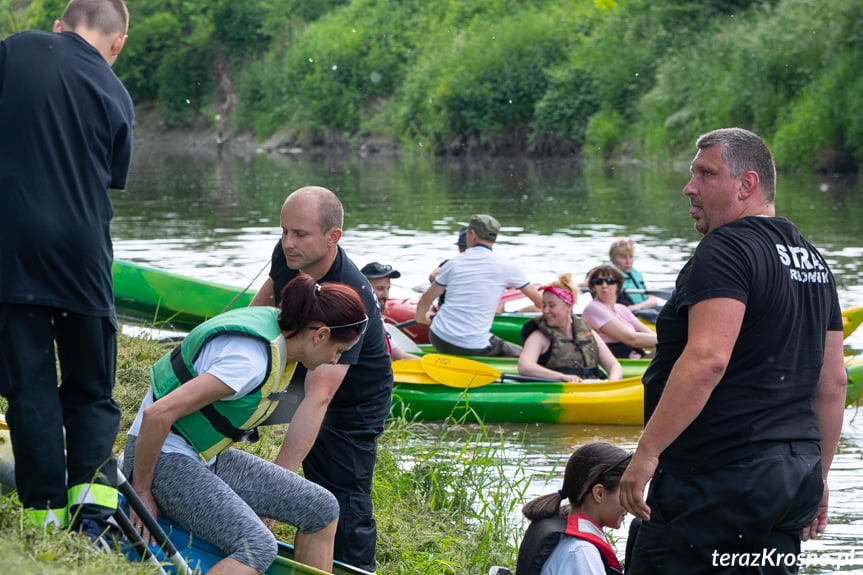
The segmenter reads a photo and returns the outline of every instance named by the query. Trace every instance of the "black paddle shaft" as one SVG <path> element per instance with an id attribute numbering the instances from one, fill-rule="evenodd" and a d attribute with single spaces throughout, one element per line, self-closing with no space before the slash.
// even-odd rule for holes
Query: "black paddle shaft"
<path id="1" fill-rule="evenodd" d="M 128 516 L 119 505 L 114 514 L 114 518 L 118 525 L 142 560 L 155 564 L 158 568 L 159 575 L 167 575 L 166 571 L 162 568 L 160 563 L 141 536 L 140 532 L 133 526 Z"/>
<path id="2" fill-rule="evenodd" d="M 193 573 L 170 539 L 147 508 L 125 476 L 118 467 L 117 473 L 118 485 L 118 491 L 125 497 L 127 502 L 143 522 L 145 526 L 178 572 L 184 575 L 189 575 Z"/>

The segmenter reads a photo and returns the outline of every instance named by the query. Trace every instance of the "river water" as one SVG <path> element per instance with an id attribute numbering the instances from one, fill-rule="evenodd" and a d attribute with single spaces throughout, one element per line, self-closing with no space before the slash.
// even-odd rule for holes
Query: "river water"
<path id="1" fill-rule="evenodd" d="M 592 266 L 605 260 L 612 238 L 629 235 L 637 244 L 634 266 L 642 272 L 649 287 L 669 287 L 701 237 L 694 230 L 681 189 L 688 179 L 687 166 L 639 167 L 582 171 L 572 162 L 512 160 L 449 162 L 421 159 L 306 158 L 261 154 L 220 159 L 208 151 L 164 153 L 151 148 L 136 150 L 127 192 L 111 192 L 116 212 L 112 228 L 116 257 L 199 278 L 242 287 L 263 284 L 271 251 L 280 234 L 278 215 L 282 201 L 292 190 L 305 185 L 323 185 L 338 194 L 346 209 L 344 232 L 340 243 L 359 267 L 372 260 L 392 264 L 403 276 L 393 282 L 391 298 L 418 297 L 433 267 L 458 253 L 454 244 L 459 227 L 474 213 L 492 213 L 503 225 L 495 250 L 514 259 L 533 282 L 547 282 L 566 271 L 579 280 Z M 823 176 L 779 174 L 777 213 L 793 220 L 825 256 L 836 275 L 842 307 L 863 306 L 863 186 L 857 180 Z M 863 469 L 863 416 L 848 408 L 841 441 L 830 477 L 832 522 L 821 539 L 803 544 L 811 565 L 803 573 L 863 573 L 863 502 L 863 487 L 858 480 Z M 618 426 L 544 425 L 501 425 L 500 432 L 513 473 L 525 471 L 537 476 L 525 492 L 528 498 L 559 488 L 566 459 L 577 445 L 600 438 L 628 449 L 635 446 L 641 428 Z M 863 328 L 845 343 L 863 349 Z M 614 534 L 622 551 L 625 528 Z"/>

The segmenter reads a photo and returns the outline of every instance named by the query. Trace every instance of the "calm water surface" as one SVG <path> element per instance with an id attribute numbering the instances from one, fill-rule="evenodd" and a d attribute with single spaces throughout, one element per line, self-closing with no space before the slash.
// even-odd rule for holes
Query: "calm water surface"
<path id="1" fill-rule="evenodd" d="M 626 235 L 637 241 L 636 264 L 651 288 L 669 286 L 699 240 L 688 214 L 688 202 L 680 192 L 687 179 L 686 165 L 677 170 L 637 168 L 581 172 L 572 163 L 509 161 L 449 163 L 426 160 L 369 161 L 354 157 L 331 161 L 259 155 L 249 159 L 225 158 L 222 162 L 209 153 L 163 154 L 146 150 L 136 151 L 127 192 L 113 192 L 115 216 L 112 228 L 116 257 L 224 284 L 258 287 L 265 279 L 270 253 L 280 234 L 278 216 L 281 204 L 291 191 L 305 185 L 323 185 L 338 193 L 347 211 L 341 244 L 359 267 L 372 260 L 392 264 L 403 276 L 393 282 L 391 297 L 419 297 L 416 288 L 425 288 L 429 272 L 443 260 L 458 253 L 454 244 L 458 229 L 474 213 L 492 213 L 504 226 L 494 249 L 516 260 L 533 282 L 548 282 L 564 271 L 579 279 L 594 265 L 606 259 L 611 238 Z M 826 257 L 836 276 L 843 308 L 863 305 L 863 186 L 855 179 L 779 174 L 777 213 L 793 220 Z M 840 566 L 807 567 L 802 573 L 863 573 L 863 545 L 856 547 L 863 536 L 863 490 L 859 480 L 863 464 L 863 416 L 848 408 L 839 452 L 830 475 L 832 522 L 823 538 L 803 545 L 816 561 L 827 562 L 829 554 L 854 551 L 855 559 L 842 558 Z M 501 426 L 509 460 L 537 476 L 528 489 L 527 498 L 559 488 L 565 463 L 575 446 L 596 439 L 611 441 L 627 449 L 635 446 L 640 430 L 635 427 L 557 425 Z M 863 349 L 863 328 L 845 343 Z M 624 529 L 614 534 L 622 542 Z"/>

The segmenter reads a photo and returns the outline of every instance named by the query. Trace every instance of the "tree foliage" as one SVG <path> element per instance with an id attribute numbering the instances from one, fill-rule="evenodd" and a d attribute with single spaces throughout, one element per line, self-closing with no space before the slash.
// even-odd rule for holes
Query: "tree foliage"
<path id="1" fill-rule="evenodd" d="M 29 8 L 26 23 L 26 29 L 52 31 L 54 20 L 60 20 L 63 12 L 69 0 L 34 0 Z"/>
<path id="2" fill-rule="evenodd" d="M 222 108 L 213 91 L 233 89 L 239 99 L 231 110 L 235 129 L 252 131 L 262 138 L 274 134 L 303 143 L 334 135 L 348 140 L 381 137 L 440 153 L 451 142 L 469 138 L 479 141 L 510 133 L 533 141 L 548 135 L 610 160 L 622 153 L 661 158 L 689 152 L 697 135 L 718 126 L 738 125 L 755 130 L 774 145 L 781 167 L 796 169 L 829 169 L 828 157 L 843 157 L 846 166 L 863 162 L 863 84 L 854 70 L 863 53 L 863 0 L 710 0 L 682 2 L 639 0 L 140 0 L 133 3 L 129 40 L 115 68 L 137 102 L 154 101 L 167 125 L 189 125 L 204 122 Z M 33 0 L 23 18 L 20 0 L 4 21 L 7 29 L 22 21 L 30 28 L 50 29 L 67 0 Z"/>

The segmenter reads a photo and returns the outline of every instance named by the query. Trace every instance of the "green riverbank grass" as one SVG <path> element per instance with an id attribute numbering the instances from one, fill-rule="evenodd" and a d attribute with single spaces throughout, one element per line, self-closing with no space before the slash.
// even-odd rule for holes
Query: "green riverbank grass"
<path id="1" fill-rule="evenodd" d="M 505 457 L 503 438 L 485 426 L 466 428 L 455 422 L 430 426 L 401 417 L 390 420 L 380 441 L 373 493 L 378 530 L 377 562 L 379 575 L 458 574 L 485 574 L 490 565 L 515 565 L 516 549 L 522 529 L 517 517 L 526 490 L 532 478 Z M 155 573 L 152 567 L 127 561 L 119 554 L 107 555 L 93 550 L 85 539 L 65 531 L 49 534 L 24 524 L 15 494 L 0 498 L 0 562 L 4 572 L 49 574 L 106 573 L 126 575 Z M 114 396 L 124 411 L 114 453 L 121 453 L 126 435 L 149 383 L 148 368 L 173 346 L 144 338 L 120 336 L 117 369 L 117 381 Z M 244 444 L 239 447 L 271 460 L 279 449 L 286 426 L 275 426 L 257 444 Z M 293 530 L 278 523 L 274 530 L 278 540 L 293 541 Z"/>

